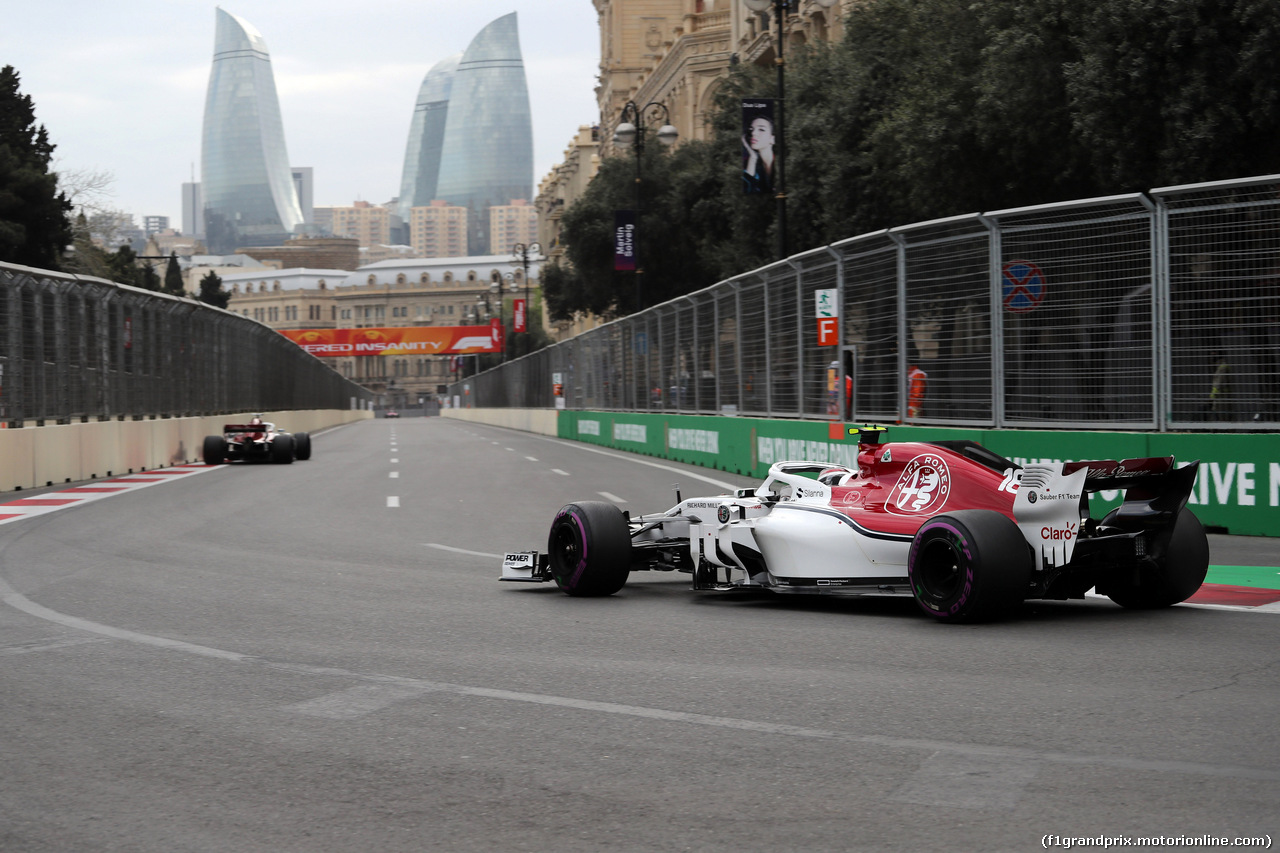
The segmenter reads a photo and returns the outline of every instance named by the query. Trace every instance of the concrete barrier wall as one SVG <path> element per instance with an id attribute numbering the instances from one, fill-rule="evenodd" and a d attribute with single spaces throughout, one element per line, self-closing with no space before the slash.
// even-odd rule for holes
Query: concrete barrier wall
<path id="1" fill-rule="evenodd" d="M 462 408 L 450 408 L 440 410 L 443 417 L 504 427 L 540 434 L 553 436 L 557 435 L 559 411 L 552 409 L 517 409 L 495 408 L 476 409 Z"/>
<path id="2" fill-rule="evenodd" d="M 0 492 L 53 486 L 200 461 L 206 435 L 220 434 L 225 423 L 246 422 L 255 412 L 211 417 L 91 422 L 0 430 Z M 263 418 L 290 432 L 309 432 L 373 417 L 372 411 L 322 410 L 263 412 Z"/>

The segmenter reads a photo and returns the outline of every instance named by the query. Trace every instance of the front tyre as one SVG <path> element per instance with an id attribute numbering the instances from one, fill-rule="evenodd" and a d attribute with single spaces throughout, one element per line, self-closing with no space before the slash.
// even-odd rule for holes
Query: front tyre
<path id="1" fill-rule="evenodd" d="M 224 437 L 220 435 L 211 435 L 204 438 L 202 457 L 205 463 L 209 465 L 216 465 L 221 464 L 225 461 L 226 453 L 226 442 Z"/>
<path id="2" fill-rule="evenodd" d="M 612 595 L 621 589 L 629 576 L 631 556 L 630 532 L 622 512 L 612 504 L 600 501 L 585 501 L 564 506 L 557 514 L 550 530 L 547 549 L 550 569 L 559 588 L 568 595 L 583 597 Z"/>
<path id="3" fill-rule="evenodd" d="M 916 601 L 924 612 L 940 621 L 965 622 L 988 620 L 1010 614 L 1026 596 L 1034 559 L 1030 548 L 1015 522 L 1000 513 L 987 510 L 963 510 L 929 519 L 917 532 L 908 555 L 908 574 Z"/>
<path id="4" fill-rule="evenodd" d="M 311 459 L 311 440 L 308 432 L 293 433 L 294 445 L 294 451 L 296 459 L 300 461 L 305 461 Z"/>
<path id="5" fill-rule="evenodd" d="M 1134 609 L 1156 609 L 1168 607 L 1190 598 L 1200 587 L 1206 577 L 1209 560 L 1209 551 L 1207 537 L 1201 523 L 1192 511 L 1184 507 L 1179 513 L 1164 557 L 1155 571 L 1149 571 L 1144 567 L 1140 570 L 1139 583 L 1134 586 L 1106 588 L 1106 593 L 1111 600 L 1125 608 Z"/>

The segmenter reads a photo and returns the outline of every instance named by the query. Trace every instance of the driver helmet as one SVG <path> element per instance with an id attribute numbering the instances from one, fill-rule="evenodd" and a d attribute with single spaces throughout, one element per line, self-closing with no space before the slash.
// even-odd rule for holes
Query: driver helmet
<path id="1" fill-rule="evenodd" d="M 856 476 L 854 472 L 842 467 L 831 467 L 823 470 L 818 477 L 818 481 L 830 487 L 832 486 L 845 485 Z"/>

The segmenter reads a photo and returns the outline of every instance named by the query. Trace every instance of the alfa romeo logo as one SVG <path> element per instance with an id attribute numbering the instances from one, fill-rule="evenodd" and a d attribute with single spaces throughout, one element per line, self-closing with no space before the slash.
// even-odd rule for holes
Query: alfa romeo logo
<path id="1" fill-rule="evenodd" d="M 726 505 L 721 505 L 717 511 L 717 516 L 720 523 L 727 523 L 730 519 L 730 508 Z"/>
<path id="2" fill-rule="evenodd" d="M 906 515 L 935 514 L 943 507 L 949 494 L 951 479 L 949 469 L 942 458 L 933 454 L 924 454 L 914 458 L 907 464 L 886 501 L 886 510 L 893 513 Z"/>

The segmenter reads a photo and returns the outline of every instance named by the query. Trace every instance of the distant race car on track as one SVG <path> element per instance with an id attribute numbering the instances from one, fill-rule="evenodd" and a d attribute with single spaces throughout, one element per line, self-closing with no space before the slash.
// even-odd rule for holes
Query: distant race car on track
<path id="1" fill-rule="evenodd" d="M 223 428 L 223 434 L 206 436 L 203 446 L 203 459 L 208 464 L 214 465 L 237 460 L 254 460 L 290 464 L 296 459 L 305 461 L 311 457 L 311 443 L 309 433 L 303 432 L 293 434 L 277 429 L 274 423 L 263 421 L 260 416 L 255 416 L 248 424 L 226 424 Z"/>
<path id="2" fill-rule="evenodd" d="M 820 462 L 796 461 L 773 463 L 761 485 L 726 495 L 681 500 L 667 511 L 633 517 L 612 504 L 598 501 L 571 503 L 558 510 L 545 551 L 508 552 L 503 558 L 502 581 L 554 582 L 570 596 L 609 596 L 622 588 L 632 570 L 689 572 L 694 590 L 769 590 L 780 593 L 913 596 L 923 612 L 942 621 L 976 621 L 1010 615 L 1024 599 L 1080 599 L 1092 588 L 1126 608 L 1162 608 L 1181 602 L 1196 592 L 1206 576 L 1209 559 L 1207 537 L 1198 519 L 1186 507 L 1199 462 L 1176 466 L 1173 457 L 1018 465 L 971 441 L 880 443 L 885 431 L 879 427 L 858 429 L 857 469 Z M 1089 494 L 1103 490 L 1124 492 L 1121 504 L 1097 519 L 1090 517 Z"/>

